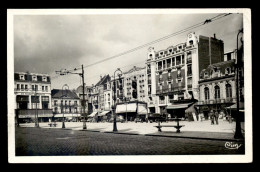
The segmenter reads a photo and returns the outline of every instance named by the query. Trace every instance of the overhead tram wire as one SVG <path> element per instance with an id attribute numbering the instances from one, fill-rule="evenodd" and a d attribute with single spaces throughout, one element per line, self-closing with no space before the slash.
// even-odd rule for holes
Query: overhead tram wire
<path id="1" fill-rule="evenodd" d="M 110 57 L 103 60 L 98 61 L 94 63 L 84 66 L 82 67 L 85 68 L 90 67 L 104 62 L 121 56 L 138 50 L 145 47 L 162 41 L 170 38 L 171 37 L 176 36 L 180 34 L 184 33 L 190 30 L 200 27 L 204 25 L 212 22 L 216 20 L 218 20 L 222 18 L 232 14 L 233 13 L 223 13 L 225 14 L 220 14 L 216 16 L 209 19 L 207 19 L 203 22 L 201 22 L 189 27 L 176 32 L 158 39 L 148 43 L 142 45 L 124 52 L 121 53 Z M 66 70 L 65 73 L 67 72 L 67 73 L 81 69 L 82 68 L 75 68 L 71 70 Z M 60 77 L 60 75 L 57 76 Z"/>

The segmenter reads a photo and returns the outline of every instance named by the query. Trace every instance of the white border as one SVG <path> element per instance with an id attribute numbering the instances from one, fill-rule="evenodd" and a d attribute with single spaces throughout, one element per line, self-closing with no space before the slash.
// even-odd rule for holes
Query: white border
<path id="1" fill-rule="evenodd" d="M 252 117 L 252 86 L 251 55 L 251 9 L 237 9 L 232 9 L 83 9 L 79 10 L 69 9 L 20 9 L 21 10 L 13 9 L 7 9 L 7 44 L 8 86 L 8 127 L 8 159 L 9 163 L 248 163 L 252 162 Z M 73 15 L 86 14 L 90 15 L 93 14 L 97 15 L 112 14 L 110 15 L 119 14 L 175 14 L 177 13 L 181 14 L 202 13 L 243 13 L 244 35 L 244 56 L 246 59 L 244 64 L 245 66 L 245 117 L 245 155 L 180 155 L 176 156 L 172 155 L 137 156 L 68 156 L 64 157 L 58 156 L 35 156 L 31 157 L 27 156 L 19 157 L 15 156 L 15 145 L 14 122 L 15 124 L 14 115 L 14 109 L 12 105 L 15 104 L 13 88 L 14 88 L 14 55 L 13 51 L 14 47 L 13 40 L 13 15 L 53 15 L 57 14 L 62 15 Z"/>

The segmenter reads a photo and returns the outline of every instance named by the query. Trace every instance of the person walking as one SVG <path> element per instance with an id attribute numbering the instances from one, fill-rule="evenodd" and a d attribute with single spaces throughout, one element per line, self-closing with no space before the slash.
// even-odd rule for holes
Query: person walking
<path id="1" fill-rule="evenodd" d="M 209 116 L 211 121 L 211 125 L 214 125 L 214 114 L 212 109 L 209 113 Z"/>
<path id="2" fill-rule="evenodd" d="M 218 124 L 219 112 L 218 114 L 217 109 L 214 114 L 214 116 L 217 126 Z"/>

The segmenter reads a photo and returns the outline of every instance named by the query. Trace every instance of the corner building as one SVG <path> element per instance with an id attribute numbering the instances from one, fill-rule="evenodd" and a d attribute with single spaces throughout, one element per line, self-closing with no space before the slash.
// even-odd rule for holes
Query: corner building
<path id="1" fill-rule="evenodd" d="M 53 116 L 51 104 L 51 83 L 50 76 L 46 74 L 42 74 L 26 72 L 15 72 L 14 75 L 14 90 L 16 102 L 15 110 L 16 118 L 16 122 L 20 123 L 25 122 L 34 122 L 38 118 L 39 122 L 45 122 L 47 121 Z"/>
<path id="2" fill-rule="evenodd" d="M 202 70 L 210 65 L 210 64 L 220 62 L 224 60 L 224 44 L 222 40 L 217 40 L 214 33 L 214 37 L 196 36 L 195 33 L 189 33 L 185 42 L 157 51 L 152 47 L 149 48 L 146 62 L 146 69 L 148 89 L 148 113 L 169 113 L 172 117 L 176 116 L 181 117 L 185 117 L 185 110 L 193 104 L 199 99 L 199 75 Z"/>

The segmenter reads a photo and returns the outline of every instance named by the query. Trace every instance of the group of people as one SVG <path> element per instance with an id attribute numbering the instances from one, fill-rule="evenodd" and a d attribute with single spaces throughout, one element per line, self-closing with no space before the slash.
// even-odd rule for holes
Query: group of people
<path id="1" fill-rule="evenodd" d="M 219 112 L 218 114 L 217 110 L 212 110 L 209 112 L 209 116 L 211 120 L 211 125 L 214 125 L 214 121 L 216 121 L 217 126 L 218 124 Z"/>

